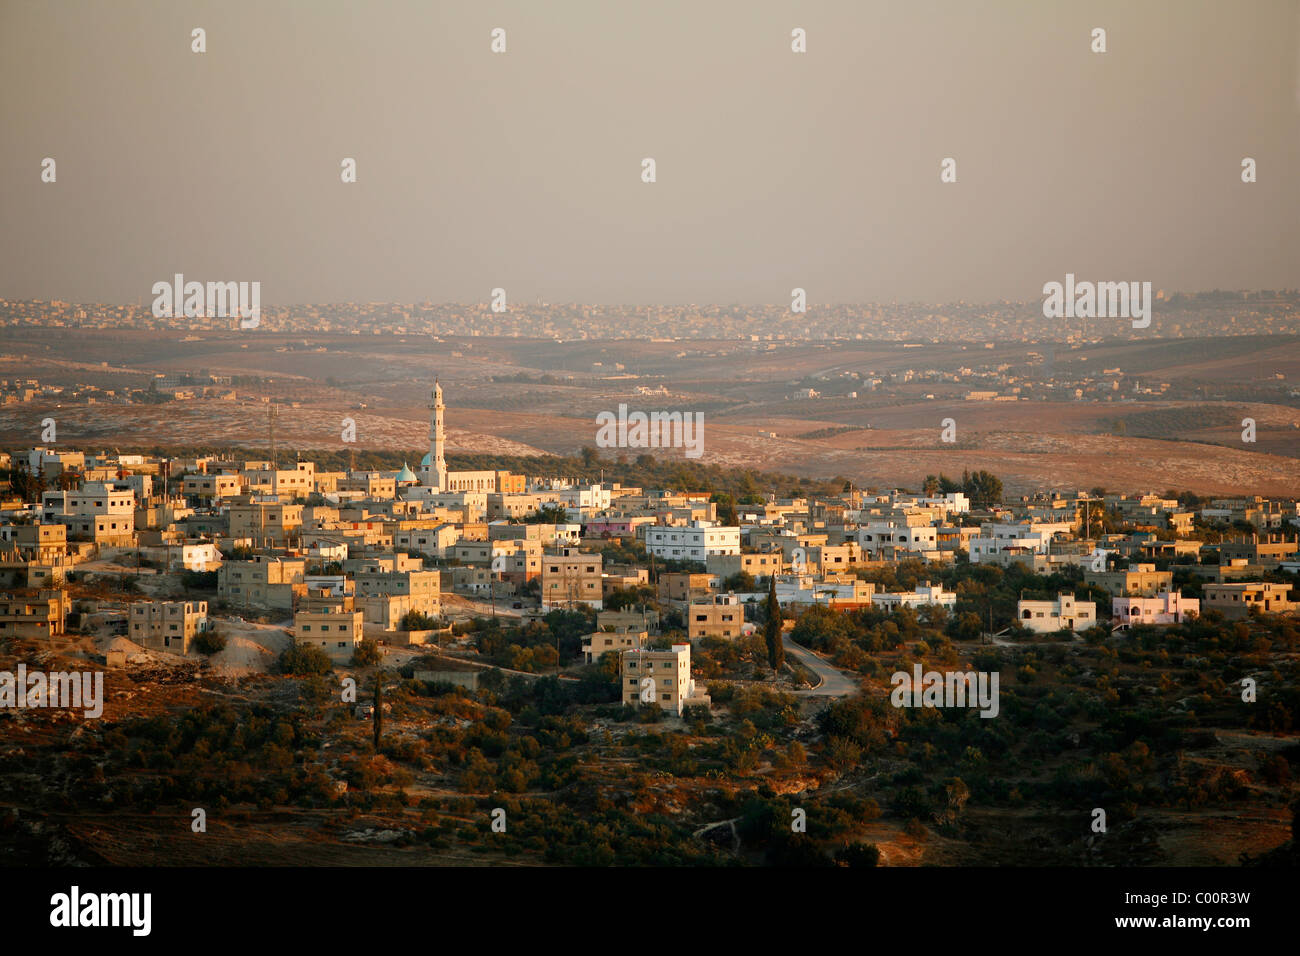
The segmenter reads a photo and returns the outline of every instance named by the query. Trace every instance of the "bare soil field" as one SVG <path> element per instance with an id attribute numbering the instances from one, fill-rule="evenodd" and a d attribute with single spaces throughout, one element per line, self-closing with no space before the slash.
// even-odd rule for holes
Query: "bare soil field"
<path id="1" fill-rule="evenodd" d="M 143 388 L 156 373 L 199 372 L 241 376 L 237 400 L 194 399 L 155 405 L 45 400 L 0 407 L 0 442 L 17 448 L 38 443 L 43 417 L 56 418 L 59 443 L 92 450 L 166 445 L 269 446 L 267 405 L 277 403 L 276 441 L 283 454 L 298 448 L 342 448 L 343 419 L 356 422 L 356 448 L 422 452 L 428 441 L 428 388 L 438 375 L 446 392 L 449 455 L 569 455 L 595 443 L 597 413 L 618 409 L 699 411 L 705 423 L 703 463 L 824 478 L 840 475 L 864 487 L 916 487 L 926 474 L 982 469 L 998 474 L 1010 493 L 1096 487 L 1127 491 L 1184 489 L 1204 494 L 1300 495 L 1300 400 L 1288 397 L 1287 383 L 1300 381 L 1300 341 L 1254 337 L 1099 343 L 1073 348 L 1061 343 L 927 344 L 913 350 L 894 343 L 788 343 L 581 341 L 318 334 L 194 335 L 77 331 L 75 354 L 69 354 L 66 329 L 0 329 L 0 376 L 30 377 L 53 384 Z M 849 398 L 846 375 L 993 367 L 1032 370 L 1047 355 L 1063 381 L 1118 368 L 1125 387 L 1108 400 L 963 401 L 964 392 L 987 384 L 916 380 Z M 1194 400 L 1130 394 L 1134 376 L 1162 381 L 1206 397 Z M 809 375 L 824 383 L 821 398 L 799 398 L 797 386 Z M 603 453 L 681 457 L 683 450 L 626 448 Z M 939 441 L 945 418 L 956 423 L 956 443 Z M 1244 418 L 1255 419 L 1256 442 L 1241 441 Z"/>

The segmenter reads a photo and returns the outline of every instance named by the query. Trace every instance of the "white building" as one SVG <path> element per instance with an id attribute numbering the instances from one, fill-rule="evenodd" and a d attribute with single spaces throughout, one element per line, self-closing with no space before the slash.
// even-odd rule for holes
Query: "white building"
<path id="1" fill-rule="evenodd" d="M 888 518 L 868 518 L 855 531 L 855 539 L 864 554 L 874 557 L 890 556 L 902 552 L 937 552 L 937 528 L 931 523 L 928 516 L 917 515 Z"/>
<path id="2" fill-rule="evenodd" d="M 140 548 L 141 554 L 148 559 L 163 562 L 168 570 L 186 570 L 196 572 L 208 572 L 216 569 L 222 564 L 222 557 L 215 544 L 209 540 L 204 542 L 170 543 L 159 546 Z"/>
<path id="3" fill-rule="evenodd" d="M 304 576 L 303 580 L 306 587 L 309 591 L 325 591 L 329 595 L 335 597 L 342 597 L 352 590 L 348 588 L 349 580 L 345 574 L 335 575 L 316 575 L 310 574 Z"/>
<path id="4" fill-rule="evenodd" d="M 1184 598 L 1179 591 L 1165 591 L 1153 597 L 1113 597 L 1112 602 L 1112 613 L 1118 626 L 1129 626 L 1135 624 L 1164 624 L 1179 623 L 1199 614 L 1200 600 L 1193 598 Z"/>
<path id="5" fill-rule="evenodd" d="M 333 544 L 322 540 L 312 541 L 312 545 L 303 552 L 303 556 L 312 561 L 320 561 L 325 563 L 346 561 L 349 555 L 349 545 L 344 542 Z"/>
<path id="6" fill-rule="evenodd" d="M 93 516 L 119 516 L 132 519 L 133 524 L 136 492 L 129 487 L 115 488 L 103 482 L 85 482 L 81 489 L 73 491 L 47 491 L 43 493 L 42 502 L 47 521 L 53 521 L 60 515 Z"/>
<path id="7" fill-rule="evenodd" d="M 776 597 L 781 606 L 822 604 L 826 606 L 853 607 L 870 606 L 875 592 L 875 585 L 848 575 L 840 575 L 829 578 L 810 574 L 782 574 L 776 576 Z M 741 603 L 764 602 L 768 596 L 767 590 L 736 595 Z"/>
<path id="8" fill-rule="evenodd" d="M 563 505 L 571 512 L 587 510 L 596 511 L 604 511 L 611 507 L 612 495 L 610 489 L 594 484 L 589 486 L 561 489 L 556 493 L 558 502 Z"/>
<path id="9" fill-rule="evenodd" d="M 914 592 L 888 592 L 872 594 L 872 604 L 889 611 L 902 607 L 940 606 L 951 610 L 955 605 L 957 596 L 955 592 L 944 592 L 941 586 L 932 586 L 927 583 L 917 585 Z"/>
<path id="10" fill-rule="evenodd" d="M 705 687 L 698 687 L 690 674 L 690 643 L 677 643 L 668 651 L 635 648 L 622 653 L 620 666 L 623 704 L 634 706 L 654 704 L 679 716 L 686 706 L 709 706 L 710 700 Z"/>
<path id="11" fill-rule="evenodd" d="M 1085 630 L 1097 624 L 1095 602 L 1081 602 L 1076 600 L 1073 594 L 1060 594 L 1056 600 L 1020 600 L 1017 604 L 1017 619 L 1020 625 L 1036 633 L 1051 633 L 1064 629 L 1075 631 Z"/>
<path id="12" fill-rule="evenodd" d="M 1037 554 L 1047 554 L 1052 540 L 1058 535 L 1072 535 L 1075 527 L 1073 522 L 990 523 L 981 524 L 980 534 L 971 539 L 969 555 L 971 563 L 995 563 L 996 555 L 1007 549 L 1020 549 Z"/>
<path id="13" fill-rule="evenodd" d="M 970 511 L 970 501 L 962 492 L 956 492 L 930 497 L 899 493 L 895 493 L 892 497 L 892 504 L 897 508 L 912 507 L 941 511 L 946 514 L 962 514 Z"/>
<path id="14" fill-rule="evenodd" d="M 647 552 L 661 559 L 694 561 L 704 563 L 709 555 L 740 555 L 740 528 L 736 526 L 720 526 L 698 521 L 687 527 L 665 526 L 645 526 L 645 542 Z"/>

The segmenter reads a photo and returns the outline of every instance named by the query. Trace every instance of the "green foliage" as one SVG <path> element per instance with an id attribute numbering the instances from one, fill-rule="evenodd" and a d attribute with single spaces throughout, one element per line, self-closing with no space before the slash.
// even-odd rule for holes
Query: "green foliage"
<path id="1" fill-rule="evenodd" d="M 764 608 L 765 614 L 764 637 L 768 654 L 768 661 L 774 672 L 778 672 L 784 661 L 784 650 L 782 642 L 782 617 L 780 605 L 776 593 L 776 579 L 774 574 L 769 580 L 769 591 Z"/>
<path id="2" fill-rule="evenodd" d="M 181 585 L 187 591 L 216 591 L 218 586 L 218 571 L 199 572 L 186 569 L 181 574 Z"/>
<path id="3" fill-rule="evenodd" d="M 524 517 L 524 524 L 568 524 L 568 514 L 567 509 L 560 505 L 552 504 L 548 504 L 540 506 L 537 511 Z"/>
<path id="4" fill-rule="evenodd" d="M 742 570 L 722 581 L 722 589 L 725 591 L 741 593 L 753 593 L 757 588 L 756 580 L 749 572 Z"/>
<path id="5" fill-rule="evenodd" d="M 226 637 L 215 630 L 210 629 L 198 632 L 194 640 L 194 648 L 206 656 L 211 656 L 225 649 L 227 642 Z"/>
<path id="6" fill-rule="evenodd" d="M 378 664 L 382 661 L 382 653 L 377 642 L 368 638 L 363 638 L 356 644 L 351 663 L 354 667 L 366 667 Z"/>
<path id="7" fill-rule="evenodd" d="M 333 670 L 333 662 L 325 652 L 313 645 L 299 644 L 295 642 L 282 653 L 277 664 L 279 674 L 297 676 L 327 674 Z"/>
<path id="8" fill-rule="evenodd" d="M 1003 494 L 1002 481 L 987 471 L 981 470 L 973 473 L 963 472 L 961 491 L 970 499 L 972 507 L 984 509 L 1001 502 Z"/>
<path id="9" fill-rule="evenodd" d="M 434 618 L 420 611 L 412 609 L 401 618 L 400 629 L 404 631 L 412 631 L 433 630 L 439 626 L 439 622 Z"/>
<path id="10" fill-rule="evenodd" d="M 722 492 L 714 492 L 709 499 L 716 504 L 716 514 L 718 522 L 725 526 L 734 526 L 738 524 L 739 520 L 734 499 L 731 494 Z"/>

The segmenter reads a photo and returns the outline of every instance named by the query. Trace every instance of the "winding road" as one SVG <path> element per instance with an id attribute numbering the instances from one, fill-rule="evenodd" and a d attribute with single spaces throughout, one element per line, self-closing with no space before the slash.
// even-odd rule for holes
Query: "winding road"
<path id="1" fill-rule="evenodd" d="M 812 652 L 793 642 L 788 634 L 783 634 L 782 639 L 785 652 L 797 662 L 815 673 L 822 681 L 817 687 L 791 692 L 800 696 L 837 697 L 850 696 L 859 692 L 860 688 L 857 679 L 848 675 L 829 664 Z"/>

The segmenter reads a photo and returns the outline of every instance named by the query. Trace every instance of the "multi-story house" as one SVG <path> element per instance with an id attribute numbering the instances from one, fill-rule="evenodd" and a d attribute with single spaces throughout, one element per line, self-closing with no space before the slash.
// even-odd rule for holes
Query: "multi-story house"
<path id="1" fill-rule="evenodd" d="M 342 606 L 297 612 L 294 618 L 294 635 L 297 643 L 316 647 L 328 654 L 335 663 L 346 663 L 350 661 L 364 633 L 364 616 L 362 611 Z"/>
<path id="2" fill-rule="evenodd" d="M 646 551 L 661 559 L 696 561 L 703 564 L 709 555 L 740 555 L 740 530 L 738 526 L 726 527 L 697 521 L 686 527 L 644 526 Z"/>
<path id="3" fill-rule="evenodd" d="M 152 650 L 168 651 L 182 655 L 189 653 L 191 642 L 201 633 L 209 629 L 208 606 L 206 601 L 140 601 L 130 605 L 128 635 L 135 643 Z"/>
<path id="4" fill-rule="evenodd" d="M 620 666 L 623 702 L 630 706 L 655 705 L 680 716 L 686 706 L 709 706 L 710 700 L 704 688 L 697 688 L 690 674 L 690 643 L 680 643 L 665 651 L 634 649 L 623 652 Z"/>
<path id="5" fill-rule="evenodd" d="M 1084 630 L 1097 624 L 1095 602 L 1077 601 L 1074 595 L 1061 593 L 1055 600 L 1021 600 L 1017 602 L 1017 620 L 1020 625 L 1036 633 L 1051 633 L 1064 629 L 1075 631 Z"/>
<path id="6" fill-rule="evenodd" d="M 220 599 L 234 605 L 292 610 L 295 595 L 304 594 L 306 586 L 304 582 L 306 561 L 302 559 L 256 557 L 251 560 L 223 562 L 218 569 L 218 594 Z"/>
<path id="7" fill-rule="evenodd" d="M 734 593 L 714 595 L 712 601 L 703 603 L 692 603 L 687 607 L 688 638 L 693 642 L 706 637 L 734 639 L 753 631 L 754 626 L 745 624 L 745 608 Z"/>
<path id="8" fill-rule="evenodd" d="M 603 556 L 597 553 L 588 553 L 570 548 L 564 548 L 554 553 L 545 553 L 542 558 L 541 575 L 541 602 L 543 611 L 561 607 L 571 607 L 579 603 L 584 603 L 598 610 L 602 608 L 603 592 L 602 582 Z"/>
<path id="9" fill-rule="evenodd" d="M 1205 610 L 1217 610 L 1230 619 L 1238 619 L 1246 617 L 1252 607 L 1264 613 L 1286 613 L 1296 610 L 1297 604 L 1289 599 L 1290 586 L 1284 583 L 1266 582 L 1234 582 L 1230 583 L 1206 584 L 1203 588 L 1203 606 Z"/>
<path id="10" fill-rule="evenodd" d="M 1129 626 L 1137 624 L 1165 624 L 1180 623 L 1199 614 L 1200 603 L 1199 599 L 1183 597 L 1179 591 L 1166 591 L 1152 597 L 1132 596 L 1117 596 L 1112 598 L 1112 615 L 1116 620 L 1118 626 Z"/>

